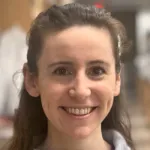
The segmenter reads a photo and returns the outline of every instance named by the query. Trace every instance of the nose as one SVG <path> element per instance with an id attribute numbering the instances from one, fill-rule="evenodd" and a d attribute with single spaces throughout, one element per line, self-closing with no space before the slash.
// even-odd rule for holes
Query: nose
<path id="1" fill-rule="evenodd" d="M 71 87 L 69 91 L 70 95 L 71 96 L 79 100 L 84 100 L 90 96 L 91 95 L 90 82 L 86 75 L 82 73 L 80 74 L 78 74 L 75 79 L 74 79 Z"/>

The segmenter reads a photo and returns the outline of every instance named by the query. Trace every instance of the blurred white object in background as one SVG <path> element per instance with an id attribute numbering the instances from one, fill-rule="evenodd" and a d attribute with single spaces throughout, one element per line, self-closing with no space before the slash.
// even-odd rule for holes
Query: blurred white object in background
<path id="1" fill-rule="evenodd" d="M 71 3 L 72 3 L 76 0 L 45 0 L 52 5 L 54 4 L 63 5 Z"/>
<path id="2" fill-rule="evenodd" d="M 150 81 L 150 10 L 144 9 L 146 10 L 139 10 L 136 17 L 136 29 L 137 47 L 137 55 L 134 62 L 137 69 L 139 78 L 141 79 Z"/>
<path id="3" fill-rule="evenodd" d="M 13 128 L 9 126 L 5 127 L 4 127 L 0 129 L 0 140 L 3 139 L 8 139 L 12 137 L 13 133 Z"/>
<path id="4" fill-rule="evenodd" d="M 140 78 L 141 79 L 145 80 L 150 81 L 150 54 L 144 53 L 146 54 L 141 54 L 137 56 L 134 62 L 137 68 L 138 74 L 138 75 Z"/>
<path id="5" fill-rule="evenodd" d="M 2 33 L 0 44 L 0 92 L 1 90 L 0 99 L 0 116 L 13 116 L 14 112 L 14 110 L 18 105 L 19 100 L 18 93 L 19 92 L 15 86 L 20 87 L 22 83 L 22 82 L 19 78 L 20 82 L 16 81 L 16 86 L 13 82 L 13 76 L 18 70 L 22 70 L 23 65 L 26 61 L 27 48 L 26 41 L 26 34 L 18 25 L 14 26 Z"/>

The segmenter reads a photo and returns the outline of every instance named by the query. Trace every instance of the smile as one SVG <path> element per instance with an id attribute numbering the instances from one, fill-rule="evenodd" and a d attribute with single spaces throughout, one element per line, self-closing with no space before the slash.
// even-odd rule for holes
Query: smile
<path id="1" fill-rule="evenodd" d="M 70 108 L 66 107 L 62 107 L 67 113 L 75 115 L 81 116 L 89 114 L 95 109 L 96 109 L 96 107 L 92 107 L 82 108 L 76 108 L 68 107 Z"/>

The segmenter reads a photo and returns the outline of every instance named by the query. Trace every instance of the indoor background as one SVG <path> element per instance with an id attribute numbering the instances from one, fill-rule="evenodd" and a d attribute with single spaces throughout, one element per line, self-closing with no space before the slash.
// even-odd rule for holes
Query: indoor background
<path id="1" fill-rule="evenodd" d="M 21 70 L 23 64 L 26 60 L 27 45 L 26 44 L 26 36 L 31 23 L 34 18 L 43 10 L 55 4 L 62 5 L 68 3 L 76 2 L 94 5 L 98 7 L 104 7 L 110 11 L 111 11 L 113 16 L 120 20 L 126 27 L 129 39 L 132 40 L 133 47 L 129 52 L 125 54 L 125 63 L 122 72 L 122 97 L 128 106 L 127 108 L 129 112 L 131 118 L 132 130 L 132 134 L 137 150 L 150 150 L 150 81 L 150 14 L 150 0 L 0 0 L 0 92 L 1 90 L 0 99 L 0 146 L 10 138 L 12 134 L 13 117 L 19 101 L 18 97 L 20 86 L 22 82 L 22 74 Z"/>

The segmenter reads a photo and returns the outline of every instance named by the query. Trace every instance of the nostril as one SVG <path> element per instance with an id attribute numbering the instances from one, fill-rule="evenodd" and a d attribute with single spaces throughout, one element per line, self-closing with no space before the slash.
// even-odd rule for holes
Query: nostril
<path id="1" fill-rule="evenodd" d="M 76 97 L 85 98 L 91 95 L 91 90 L 89 89 L 75 89 L 73 88 L 69 90 L 69 95 L 72 97 Z"/>
<path id="2" fill-rule="evenodd" d="M 87 94 L 88 96 L 91 95 L 91 89 L 87 89 Z"/>
<path id="3" fill-rule="evenodd" d="M 74 90 L 73 88 L 69 90 L 69 95 L 71 96 L 75 96 L 75 88 Z"/>

